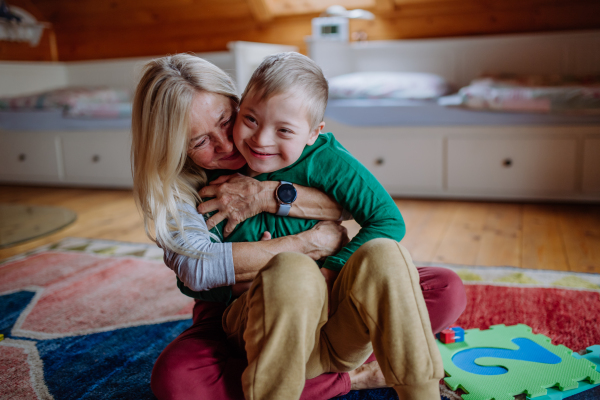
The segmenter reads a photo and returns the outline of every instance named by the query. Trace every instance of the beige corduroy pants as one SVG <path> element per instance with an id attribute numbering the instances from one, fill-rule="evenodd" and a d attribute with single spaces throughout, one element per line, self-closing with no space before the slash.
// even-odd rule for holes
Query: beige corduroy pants
<path id="1" fill-rule="evenodd" d="M 375 239 L 361 246 L 346 263 L 335 282 L 331 297 L 331 311 L 328 319 L 328 303 L 326 283 L 315 262 L 307 256 L 296 253 L 283 253 L 276 256 L 259 272 L 250 289 L 228 307 L 223 316 L 223 327 L 229 339 L 246 352 L 249 364 L 241 377 L 246 400 L 299 399 L 306 380 L 327 372 L 344 372 L 358 368 L 374 351 L 388 385 L 395 387 L 400 399 L 439 400 L 439 381 L 444 375 L 441 357 L 434 340 L 425 303 L 419 283 L 419 275 L 408 252 L 397 242 L 387 239 Z"/>

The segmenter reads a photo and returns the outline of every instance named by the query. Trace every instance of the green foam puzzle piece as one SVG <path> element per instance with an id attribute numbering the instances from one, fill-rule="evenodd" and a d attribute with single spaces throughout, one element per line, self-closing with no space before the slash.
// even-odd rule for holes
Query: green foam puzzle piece
<path id="1" fill-rule="evenodd" d="M 446 344 L 437 341 L 438 347 L 442 356 L 445 371 L 448 376 L 444 379 L 447 385 L 453 390 L 460 388 L 467 393 L 462 396 L 464 400 L 514 400 L 513 396 L 525 393 L 531 398 L 546 395 L 546 389 L 555 386 L 562 390 L 577 389 L 579 381 L 587 380 L 591 383 L 600 383 L 600 373 L 596 371 L 595 364 L 585 359 L 577 359 L 571 356 L 572 351 L 564 346 L 560 345 L 552 345 L 550 339 L 546 336 L 533 334 L 531 328 L 522 324 L 512 326 L 499 325 L 491 326 L 489 330 L 481 331 L 477 329 L 466 330 L 464 342 Z M 560 358 L 560 362 L 555 364 L 491 357 L 482 357 L 475 360 L 476 364 L 482 366 L 501 366 L 509 371 L 500 375 L 481 375 L 468 372 L 455 365 L 452 361 L 452 357 L 457 353 L 464 350 L 476 348 L 492 348 L 518 350 L 518 346 L 511 341 L 516 338 L 526 338 L 536 343 Z"/>
<path id="2" fill-rule="evenodd" d="M 574 395 L 594 388 L 600 385 L 600 383 L 594 384 L 586 382 L 579 382 L 579 388 L 565 391 L 560 391 L 554 388 L 547 389 L 547 395 L 535 398 L 535 400 L 562 400 Z M 588 353 L 583 356 L 573 352 L 572 356 L 578 359 L 583 358 L 587 359 L 596 364 L 596 369 L 598 372 L 600 365 L 600 345 L 595 345 L 587 348 Z"/>

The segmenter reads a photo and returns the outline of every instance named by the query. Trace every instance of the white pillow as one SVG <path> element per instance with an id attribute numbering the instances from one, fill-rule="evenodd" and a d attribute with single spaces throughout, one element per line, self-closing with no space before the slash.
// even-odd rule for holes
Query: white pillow
<path id="1" fill-rule="evenodd" d="M 329 80 L 329 97 L 332 99 L 381 98 L 404 99 L 422 99 L 437 98 L 449 92 L 449 86 L 445 79 L 438 75 L 426 73 L 394 72 L 358 72 L 334 77 Z"/>

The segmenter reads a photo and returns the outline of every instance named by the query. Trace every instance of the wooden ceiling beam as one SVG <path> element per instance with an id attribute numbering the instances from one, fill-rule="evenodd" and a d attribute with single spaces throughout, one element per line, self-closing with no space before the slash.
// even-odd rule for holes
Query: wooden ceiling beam
<path id="1" fill-rule="evenodd" d="M 234 22 L 239 19 L 246 19 L 250 20 L 250 11 L 244 2 L 243 7 L 239 7 L 227 14 L 223 12 L 219 13 L 211 10 L 203 10 L 202 5 L 192 5 L 184 7 L 180 9 L 167 8 L 163 10 L 159 9 L 143 9 L 125 14 L 126 13 L 103 12 L 92 15 L 78 15 L 65 12 L 51 22 L 62 29 L 74 29 L 78 28 L 85 29 L 89 27 L 108 28 L 123 28 L 141 26 L 152 26 L 157 27 L 166 24 L 196 23 L 205 24 L 214 21 L 220 21 L 225 24 L 229 24 L 228 20 Z"/>
<path id="2" fill-rule="evenodd" d="M 390 12 L 395 10 L 395 4 L 394 0 L 375 0 L 375 8 L 378 13 L 385 13 Z"/>
<path id="3" fill-rule="evenodd" d="M 263 23 L 271 21 L 273 19 L 274 15 L 270 6 L 266 0 L 247 0 L 247 3 L 250 9 L 252 15 L 257 22 Z"/>
<path id="4" fill-rule="evenodd" d="M 419 17 L 424 16 L 434 18 L 443 15 L 460 15 L 501 12 L 521 12 L 528 15 L 536 14 L 531 10 L 550 10 L 555 8 L 573 6 L 574 8 L 583 7 L 597 7 L 600 3 L 596 0 L 526 0 L 503 0 L 500 2 L 472 0 L 395 0 L 396 5 L 396 9 L 388 14 L 389 17 L 396 18 Z"/>
<path id="5" fill-rule="evenodd" d="M 103 24 L 126 24 L 135 25 L 141 23 L 156 23 L 214 19 L 247 17 L 251 14 L 245 0 L 241 0 L 232 4 L 221 4 L 212 2 L 206 3 L 190 3 L 179 6 L 172 6 L 167 3 L 161 5 L 147 6 L 129 10 L 110 9 L 106 8 L 97 10 L 84 8 L 66 7 L 58 11 L 50 8 L 46 14 L 51 16 L 52 22 L 57 24 L 82 25 L 90 23 Z"/>
<path id="6" fill-rule="evenodd" d="M 346 0 L 342 1 L 338 0 L 305 0 L 301 1 L 293 0 L 268 0 L 271 6 L 272 11 L 275 16 L 282 16 L 301 15 L 321 13 L 331 6 L 341 4 L 347 9 L 365 8 L 369 9 L 376 6 L 376 0 Z M 393 0 L 389 0 L 393 5 Z"/>

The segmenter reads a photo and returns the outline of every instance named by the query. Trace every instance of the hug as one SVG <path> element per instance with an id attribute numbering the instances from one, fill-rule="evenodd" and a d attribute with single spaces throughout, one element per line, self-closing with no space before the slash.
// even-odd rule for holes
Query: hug
<path id="1" fill-rule="evenodd" d="M 182 54 L 155 59 L 146 65 L 134 98 L 132 156 L 135 198 L 144 216 L 146 230 L 165 252 L 164 261 L 175 272 L 180 292 L 196 299 L 192 326 L 165 348 L 153 368 L 151 387 L 157 399 L 326 399 L 348 393 L 352 389 L 393 387 L 401 399 L 439 399 L 439 381 L 445 374 L 433 335 L 455 322 L 467 305 L 463 284 L 455 273 L 444 268 L 416 267 L 401 241 L 407 230 L 397 205 L 373 175 L 325 129 L 323 120 L 329 85 L 315 62 L 297 53 L 282 53 L 267 57 L 255 71 L 240 100 L 230 76 L 212 64 L 195 56 Z M 340 221 L 352 217 L 362 228 L 350 242 Z"/>

